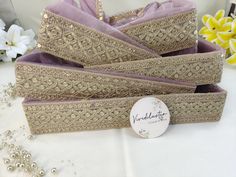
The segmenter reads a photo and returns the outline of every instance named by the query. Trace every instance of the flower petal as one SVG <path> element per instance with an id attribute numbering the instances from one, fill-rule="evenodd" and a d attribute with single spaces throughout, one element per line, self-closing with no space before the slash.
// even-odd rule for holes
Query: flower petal
<path id="1" fill-rule="evenodd" d="M 235 34 L 232 32 L 218 32 L 217 35 L 218 39 L 223 42 L 229 41 Z"/>
<path id="2" fill-rule="evenodd" d="M 215 19 L 218 20 L 224 17 L 225 13 L 225 10 L 222 9 L 222 10 L 217 11 L 215 15 Z"/>
<path id="3" fill-rule="evenodd" d="M 33 30 L 31 29 L 29 30 L 23 31 L 22 34 L 24 36 L 26 36 L 30 37 L 31 41 L 32 40 L 35 38 L 35 34 Z"/>
<path id="4" fill-rule="evenodd" d="M 226 60 L 228 62 L 226 63 L 232 64 L 236 64 L 236 53 L 234 54 Z"/>
<path id="5" fill-rule="evenodd" d="M 209 30 L 213 30 L 211 31 L 219 29 L 219 27 L 220 27 L 218 22 L 215 18 L 211 17 L 207 20 L 206 25 L 206 26 Z"/>
<path id="6" fill-rule="evenodd" d="M 235 33 L 236 33 L 236 21 L 233 21 L 231 24 L 231 31 Z"/>
<path id="7" fill-rule="evenodd" d="M 7 50 L 6 53 L 7 57 L 14 58 L 18 57 L 17 56 L 17 52 L 13 49 L 9 50 Z"/>
<path id="8" fill-rule="evenodd" d="M 225 49 L 227 49 L 225 50 L 229 49 L 229 41 L 221 43 L 221 45 L 220 46 Z"/>
<path id="9" fill-rule="evenodd" d="M 4 62 L 12 62 L 12 58 L 5 55 L 1 57 L 1 60 Z"/>
<path id="10" fill-rule="evenodd" d="M 9 29 L 7 33 L 7 39 L 9 42 L 16 43 L 20 40 L 21 33 L 23 30 L 24 29 L 17 25 L 12 25 Z"/>
<path id="11" fill-rule="evenodd" d="M 231 25 L 232 27 L 231 22 L 229 22 L 225 23 L 225 24 L 221 26 L 220 31 L 224 31 L 227 32 L 231 31 Z"/>
<path id="12" fill-rule="evenodd" d="M 31 41 L 30 37 L 28 36 L 20 36 L 20 41 L 19 39 L 18 43 L 22 43 L 26 45 L 29 45 Z M 17 44 L 16 43 L 16 45 L 17 45 Z"/>
<path id="13" fill-rule="evenodd" d="M 21 55 L 25 54 L 25 53 L 27 50 L 27 46 L 23 43 L 17 43 L 17 45 L 13 47 L 12 46 L 12 50 L 14 50 L 17 54 L 21 54 Z"/>
<path id="14" fill-rule="evenodd" d="M 211 34 L 207 36 L 206 35 L 206 40 L 212 42 L 217 39 L 217 37 L 216 33 L 212 33 L 214 34 Z"/>
<path id="15" fill-rule="evenodd" d="M 229 43 L 230 49 L 232 54 L 236 52 L 236 39 L 230 39 Z"/>
<path id="16" fill-rule="evenodd" d="M 202 22 L 205 26 L 207 21 L 210 17 L 211 17 L 213 16 L 206 14 L 208 15 L 204 15 L 202 18 Z"/>
<path id="17" fill-rule="evenodd" d="M 220 25 L 225 25 L 223 24 L 231 22 L 234 20 L 230 17 L 224 17 L 218 20 L 218 21 Z"/>
<path id="18" fill-rule="evenodd" d="M 205 36 L 213 33 L 211 32 L 213 31 L 211 31 L 206 27 L 205 26 L 203 27 L 199 30 L 199 34 L 203 36 Z"/>

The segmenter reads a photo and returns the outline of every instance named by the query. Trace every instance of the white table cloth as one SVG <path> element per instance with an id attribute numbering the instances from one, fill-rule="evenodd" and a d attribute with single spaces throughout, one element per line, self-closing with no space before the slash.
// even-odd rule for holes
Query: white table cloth
<path id="1" fill-rule="evenodd" d="M 32 153 L 33 159 L 45 169 L 49 172 L 51 168 L 55 167 L 59 170 L 58 177 L 158 177 L 220 177 L 224 176 L 231 177 L 236 177 L 236 106 L 236 67 L 225 66 L 222 81 L 219 85 L 228 91 L 227 99 L 223 115 L 221 121 L 213 123 L 204 123 L 177 125 L 171 125 L 166 133 L 161 137 L 154 139 L 144 139 L 137 137 L 131 128 L 99 131 L 90 131 L 74 133 L 70 133 L 43 135 L 36 136 L 35 140 L 29 141 L 25 138 L 18 138 L 19 142 L 28 150 Z M 0 111 L 0 133 L 10 129 L 19 129 L 20 126 L 27 124 L 21 104 L 22 99 L 18 98 L 14 103 L 12 107 Z M 0 63 L 0 85 L 15 80 L 14 71 L 14 64 L 10 63 Z M 27 177 L 22 173 L 9 173 L 6 169 L 2 161 L 4 154 L 0 153 L 0 177 Z M 26 134 L 29 134 L 28 125 Z"/>

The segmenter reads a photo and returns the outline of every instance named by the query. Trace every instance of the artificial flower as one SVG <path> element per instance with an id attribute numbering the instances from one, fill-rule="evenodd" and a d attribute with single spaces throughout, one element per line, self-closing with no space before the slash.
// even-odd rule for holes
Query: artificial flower
<path id="1" fill-rule="evenodd" d="M 5 25 L 4 21 L 0 19 L 0 30 L 4 30 L 6 25 Z"/>
<path id="2" fill-rule="evenodd" d="M 219 40 L 223 43 L 227 44 L 227 45 L 229 48 L 230 53 L 232 56 L 227 59 L 227 62 L 231 64 L 236 64 L 236 54 L 235 56 L 236 50 L 236 19 L 234 20 L 233 21 L 231 25 L 231 30 L 227 32 L 222 32 L 218 33 L 217 37 L 218 37 Z"/>
<path id="3" fill-rule="evenodd" d="M 4 62 L 8 62 L 12 61 L 12 58 L 7 56 L 5 51 L 1 50 L 0 51 L 0 60 L 2 60 Z"/>
<path id="4" fill-rule="evenodd" d="M 227 62 L 230 64 L 236 64 L 236 36 L 233 36 L 233 37 L 229 39 L 229 43 L 231 55 L 228 59 L 227 57 Z"/>
<path id="5" fill-rule="evenodd" d="M 30 38 L 30 42 L 27 46 L 29 51 L 30 50 L 31 50 L 35 48 L 37 42 L 36 42 L 35 38 L 35 34 L 33 30 L 31 28 L 30 30 L 22 31 L 21 35 L 22 34 L 23 36 L 27 36 Z"/>
<path id="6" fill-rule="evenodd" d="M 218 40 L 217 35 L 220 32 L 226 32 L 230 30 L 231 28 L 231 24 L 232 18 L 228 17 L 224 17 L 225 11 L 223 10 L 219 10 L 215 15 L 214 17 L 210 15 L 205 15 L 202 17 L 202 21 L 205 26 L 200 29 L 199 34 L 201 35 L 207 40 L 211 42 L 217 43 L 219 45 L 226 48 L 229 47 L 226 45 L 225 47 L 225 44 Z"/>
<path id="7" fill-rule="evenodd" d="M 226 60 L 229 64 L 236 64 L 236 19 L 232 20 L 234 19 L 231 17 L 224 17 L 225 13 L 225 11 L 223 10 L 219 10 L 214 17 L 210 15 L 205 15 L 202 17 L 202 21 L 205 26 L 199 31 L 200 36 L 201 35 L 207 40 L 213 43 L 217 44 L 226 50 L 227 55 L 231 56 Z"/>
<path id="8" fill-rule="evenodd" d="M 34 37 L 35 35 L 32 30 L 30 30 L 24 31 L 20 26 L 16 25 L 12 25 L 7 32 L 0 30 L 0 50 L 2 50 L 6 52 L 6 56 L 1 60 L 8 61 L 12 59 L 12 58 L 16 58 L 18 54 L 23 55 L 28 49 L 32 49 L 34 46 L 36 42 L 35 43 Z"/>

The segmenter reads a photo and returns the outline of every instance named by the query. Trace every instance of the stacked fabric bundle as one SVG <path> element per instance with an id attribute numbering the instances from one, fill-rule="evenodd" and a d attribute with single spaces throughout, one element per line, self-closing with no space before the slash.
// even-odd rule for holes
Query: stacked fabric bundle
<path id="1" fill-rule="evenodd" d="M 43 14 L 41 26 L 38 37 L 38 50 L 17 60 L 16 65 L 16 86 L 19 96 L 26 97 L 23 106 L 32 133 L 36 134 L 47 133 L 102 129 L 128 127 L 130 110 L 134 103 L 143 96 L 152 95 L 165 102 L 171 112 L 171 123 L 187 123 L 211 121 L 216 121 L 220 119 L 223 109 L 226 96 L 226 92 L 214 84 L 220 82 L 222 71 L 223 60 L 225 56 L 224 51 L 219 47 L 202 40 L 198 40 L 197 31 L 196 9 L 192 2 L 185 0 L 174 0 L 162 3 L 151 3 L 147 7 L 110 17 L 104 15 L 98 7 L 98 1 L 80 0 L 80 7 L 72 0 L 65 0 L 46 8 Z"/>

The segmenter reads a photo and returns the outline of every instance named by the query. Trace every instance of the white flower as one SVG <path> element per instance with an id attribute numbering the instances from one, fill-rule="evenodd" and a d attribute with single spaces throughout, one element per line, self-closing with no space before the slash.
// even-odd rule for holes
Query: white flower
<path id="1" fill-rule="evenodd" d="M 12 58 L 7 56 L 5 51 L 1 50 L 0 51 L 0 60 L 2 60 L 4 62 L 11 62 L 12 60 Z"/>
<path id="2" fill-rule="evenodd" d="M 6 25 L 5 25 L 4 21 L 0 19 L 0 30 L 4 30 Z"/>
<path id="3" fill-rule="evenodd" d="M 23 30 L 22 35 L 30 37 L 30 42 L 28 46 L 27 45 L 28 49 L 29 50 L 33 50 L 31 49 L 35 48 L 37 42 L 36 42 L 35 38 L 35 34 L 33 30 L 31 29 L 29 30 L 24 31 Z"/>
<path id="4" fill-rule="evenodd" d="M 28 49 L 32 49 L 34 46 L 36 42 L 35 43 L 34 37 L 35 35 L 33 31 L 31 30 L 24 31 L 20 26 L 16 25 L 12 25 L 7 32 L 0 30 L 0 50 L 6 51 L 7 60 L 9 60 L 9 58 L 16 58 L 17 56 L 17 54 L 23 55 Z"/>

